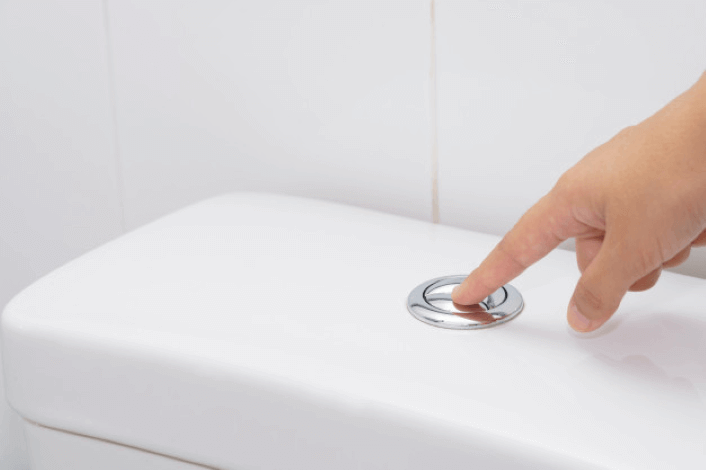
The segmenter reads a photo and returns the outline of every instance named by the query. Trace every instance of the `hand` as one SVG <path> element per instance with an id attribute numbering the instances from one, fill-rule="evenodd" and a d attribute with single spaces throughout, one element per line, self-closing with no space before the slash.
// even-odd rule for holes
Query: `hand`
<path id="1" fill-rule="evenodd" d="M 636 126 L 625 129 L 608 142 L 592 151 L 561 177 L 553 189 L 524 214 L 487 257 L 452 293 L 453 302 L 466 305 L 478 303 L 501 286 L 513 279 L 568 238 L 575 237 L 577 262 L 582 275 L 574 291 L 567 313 L 569 323 L 576 331 L 587 332 L 597 329 L 613 315 L 627 291 L 644 291 L 656 283 L 663 267 L 676 266 L 687 259 L 692 246 L 706 244 L 706 110 L 706 73 L 696 84 L 654 115 Z"/>

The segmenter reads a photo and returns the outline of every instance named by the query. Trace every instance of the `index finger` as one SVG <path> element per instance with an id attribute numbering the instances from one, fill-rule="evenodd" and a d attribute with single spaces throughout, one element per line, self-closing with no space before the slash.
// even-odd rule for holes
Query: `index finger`
<path id="1" fill-rule="evenodd" d="M 563 203 L 550 192 L 527 211 L 484 260 L 452 293 L 453 302 L 464 305 L 479 303 L 499 288 L 519 275 L 527 268 L 545 256 L 566 239 L 574 235 L 571 225 L 573 219 Z"/>

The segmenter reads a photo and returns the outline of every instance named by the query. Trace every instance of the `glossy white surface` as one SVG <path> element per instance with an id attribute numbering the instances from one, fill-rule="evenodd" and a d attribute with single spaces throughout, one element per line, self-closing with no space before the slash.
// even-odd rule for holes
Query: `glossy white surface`
<path id="1" fill-rule="evenodd" d="M 121 216 L 118 192 L 112 118 L 110 111 L 105 35 L 101 2 L 91 0 L 66 2 L 44 1 L 11 1 L 0 1 L 0 309 L 22 288 L 50 270 L 121 233 Z M 0 370 L 0 467 L 4 470 L 25 470 L 28 465 L 19 419 L 6 404 Z"/>
<path id="2" fill-rule="evenodd" d="M 118 122 L 125 183 L 125 203 L 128 226 L 133 228 L 177 208 L 209 196 L 235 190 L 269 190 L 339 201 L 429 220 L 431 216 L 431 195 L 429 122 L 430 12 L 428 0 L 331 2 L 275 0 L 251 2 L 221 0 L 180 2 L 141 0 L 108 2 L 115 63 Z"/>
<path id="3" fill-rule="evenodd" d="M 424 280 L 449 273 L 461 273 L 476 265 L 498 239 L 494 237 L 329 203 L 246 193 L 217 198 L 160 220 L 84 256 L 27 289 L 8 306 L 1 324 L 9 399 L 24 417 L 45 425 L 102 438 L 221 468 L 466 468 L 472 463 L 482 468 L 579 468 L 702 468 L 706 462 L 706 372 L 705 281 L 667 273 L 654 290 L 627 296 L 619 313 L 599 336 L 589 339 L 570 334 L 565 323 L 565 308 L 578 275 L 572 253 L 556 251 L 513 282 L 526 300 L 525 312 L 508 324 L 488 330 L 461 332 L 432 328 L 412 318 L 404 306 L 409 290 Z"/>
<path id="4" fill-rule="evenodd" d="M 668 9 L 663 2 L 622 0 L 520 2 L 505 0 L 436 0 L 440 215 L 442 223 L 499 235 L 509 230 L 527 208 L 552 188 L 557 178 L 583 156 L 627 126 L 642 121 L 695 82 L 706 67 L 706 2 L 690 0 L 670 1 Z M 703 277 L 706 273 L 706 250 L 695 250 L 694 260 L 679 270 Z"/>
<path id="5" fill-rule="evenodd" d="M 24 434 L 26 436 L 32 470 L 190 470 L 208 470 L 208 467 L 193 464 L 137 449 L 111 443 L 106 441 L 59 431 L 23 421 Z"/>

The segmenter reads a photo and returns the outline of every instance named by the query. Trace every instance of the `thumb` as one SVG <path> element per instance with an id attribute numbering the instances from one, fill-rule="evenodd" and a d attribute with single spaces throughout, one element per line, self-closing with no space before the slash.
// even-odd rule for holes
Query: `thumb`
<path id="1" fill-rule="evenodd" d="M 626 253 L 619 244 L 613 243 L 606 237 L 600 251 L 584 271 L 577 284 L 568 308 L 567 317 L 570 326 L 575 330 L 581 332 L 589 332 L 595 330 L 604 324 L 615 312 L 618 308 L 622 299 L 633 283 L 647 274 L 649 269 L 644 274 L 635 259 L 637 254 L 635 250 Z"/>

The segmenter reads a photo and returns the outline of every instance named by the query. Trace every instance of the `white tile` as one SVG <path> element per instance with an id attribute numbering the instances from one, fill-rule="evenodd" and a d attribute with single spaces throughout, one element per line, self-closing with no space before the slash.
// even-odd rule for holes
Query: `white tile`
<path id="1" fill-rule="evenodd" d="M 104 24 L 100 1 L 94 0 L 70 3 L 47 1 L 23 2 L 0 2 L 0 311 L 12 295 L 39 276 L 95 246 L 121 233 L 121 226 L 110 107 Z M 4 396 L 0 391 L 0 468 L 11 470 L 27 469 L 28 465 L 17 417 L 5 403 Z"/>
<path id="2" fill-rule="evenodd" d="M 706 3 L 700 0 L 678 0 L 674 2 L 598 1 L 550 1 L 542 2 L 437 0 L 437 55 L 440 179 L 440 211 L 442 223 L 498 234 L 505 233 L 528 207 L 550 189 L 558 177 L 590 150 L 609 139 L 622 128 L 643 120 L 693 83 L 704 69 L 706 34 Z"/>
<path id="3" fill-rule="evenodd" d="M 97 1 L 74 2 L 70 5 L 48 1 L 35 2 L 3 2 L 0 7 L 0 103 L 0 242 L 26 260 L 31 271 L 41 274 L 121 232 L 119 203 L 113 140 L 104 26 L 101 4 Z"/>
<path id="4" fill-rule="evenodd" d="M 143 0 L 109 2 L 110 24 L 115 59 L 118 131 L 124 168 L 127 222 L 131 228 L 180 206 L 219 193 L 236 190 L 265 190 L 317 197 L 428 219 L 431 213 L 429 91 L 430 39 L 430 9 L 428 0 L 340 2 L 268 0 L 259 2 L 201 1 L 174 2 Z"/>

